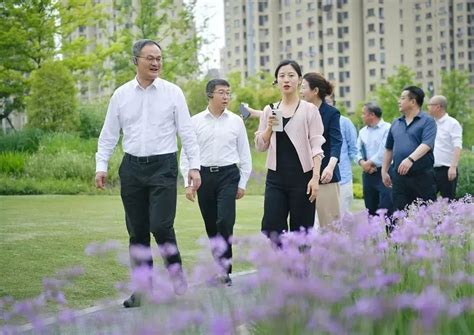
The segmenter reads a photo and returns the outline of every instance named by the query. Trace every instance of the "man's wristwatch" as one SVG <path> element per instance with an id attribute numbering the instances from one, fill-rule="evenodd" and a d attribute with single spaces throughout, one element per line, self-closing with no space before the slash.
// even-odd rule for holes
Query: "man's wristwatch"
<path id="1" fill-rule="evenodd" d="M 412 157 L 408 156 L 407 159 L 413 163 L 415 163 L 415 161 Z"/>

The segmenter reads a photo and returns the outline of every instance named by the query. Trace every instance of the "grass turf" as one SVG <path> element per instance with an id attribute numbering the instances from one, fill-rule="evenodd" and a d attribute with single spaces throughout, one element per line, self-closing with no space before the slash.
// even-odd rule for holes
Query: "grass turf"
<path id="1" fill-rule="evenodd" d="M 41 292 L 43 277 L 53 277 L 57 270 L 75 266 L 82 266 L 85 270 L 85 274 L 77 279 L 74 285 L 66 290 L 66 297 L 72 307 L 81 308 L 96 304 L 98 300 L 112 297 L 116 294 L 115 283 L 127 279 L 128 269 L 117 262 L 116 257 L 91 257 L 84 254 L 85 247 L 92 242 L 104 242 L 110 240 L 117 240 L 122 244 L 124 253 L 128 250 L 128 236 L 125 228 L 123 207 L 119 196 L 80 196 L 47 195 L 43 196 L 0 196 L 0 267 L 2 271 L 0 278 L 0 297 L 9 295 L 16 299 L 23 299 L 33 297 Z M 204 227 L 197 203 L 187 202 L 182 194 L 178 198 L 178 207 L 175 228 L 184 265 L 188 269 L 195 261 L 202 248 L 197 241 L 205 235 Z M 246 196 L 237 202 L 237 221 L 234 232 L 237 237 L 259 233 L 263 207 L 263 196 Z M 250 269 L 249 265 L 237 262 L 234 265 L 234 272 Z M 354 203 L 354 209 L 360 209 L 363 203 L 359 200 Z"/>

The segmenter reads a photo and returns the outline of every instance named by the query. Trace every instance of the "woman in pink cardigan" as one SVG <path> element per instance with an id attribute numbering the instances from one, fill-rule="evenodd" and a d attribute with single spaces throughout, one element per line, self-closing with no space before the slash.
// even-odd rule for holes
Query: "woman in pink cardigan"
<path id="1" fill-rule="evenodd" d="M 273 114 L 271 106 L 266 106 L 263 111 L 255 138 L 256 150 L 261 151 L 268 151 L 266 163 L 268 170 L 267 174 L 264 204 L 264 212 L 261 230 L 279 246 L 279 235 L 286 231 L 297 231 L 310 228 L 314 225 L 315 205 L 319 184 L 321 162 L 323 155 L 322 145 L 325 141 L 323 135 L 323 125 L 320 115 L 316 106 L 300 99 L 298 94 L 302 76 L 300 67 L 294 60 L 284 60 L 277 67 L 275 73 L 275 82 L 281 93 L 281 100 L 274 104 L 274 108 L 282 112 L 283 131 L 274 131 L 272 127 L 278 125 L 278 118 Z M 288 214 L 290 214 L 289 227 L 287 222 Z"/>

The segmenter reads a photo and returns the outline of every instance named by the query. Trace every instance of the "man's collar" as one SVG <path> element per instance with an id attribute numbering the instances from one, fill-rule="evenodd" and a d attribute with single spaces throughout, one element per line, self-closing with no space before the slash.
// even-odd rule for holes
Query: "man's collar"
<path id="1" fill-rule="evenodd" d="M 142 87 L 139 82 L 137 76 L 136 76 L 133 81 L 133 86 L 136 90 L 136 88 L 144 89 L 146 89 Z M 153 88 L 158 88 L 158 86 L 160 78 L 156 78 L 147 88 L 151 86 L 155 87 Z"/>
<path id="2" fill-rule="evenodd" d="M 207 107 L 205 111 L 206 112 L 206 116 L 210 116 L 216 118 L 216 116 L 210 112 L 209 107 Z M 229 112 L 226 108 L 221 115 L 219 117 L 223 116 L 224 115 L 228 115 Z"/>
<path id="3" fill-rule="evenodd" d="M 445 122 L 448 118 L 448 113 L 445 113 L 442 117 L 436 120 L 437 122 L 441 123 Z"/>

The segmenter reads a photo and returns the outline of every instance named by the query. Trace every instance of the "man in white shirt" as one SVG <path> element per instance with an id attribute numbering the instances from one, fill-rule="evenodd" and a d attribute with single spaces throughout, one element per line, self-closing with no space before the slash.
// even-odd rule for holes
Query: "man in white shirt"
<path id="1" fill-rule="evenodd" d="M 148 259 L 134 255 L 134 247 L 150 248 L 150 233 L 152 233 L 158 245 L 174 252 L 164 256 L 177 294 L 184 293 L 187 287 L 181 267 L 181 259 L 177 246 L 174 228 L 177 196 L 177 146 L 176 133 L 178 133 L 185 148 L 190 162 L 189 182 L 192 183 L 194 192 L 200 186 L 199 159 L 199 150 L 183 92 L 178 86 L 159 78 L 162 62 L 162 49 L 154 40 L 139 40 L 133 46 L 133 61 L 136 67 L 137 74 L 135 78 L 116 89 L 110 101 L 104 124 L 99 138 L 96 156 L 96 187 L 104 189 L 106 182 L 108 163 L 122 131 L 123 135 L 122 145 L 125 153 L 119 171 L 121 186 L 121 196 L 126 216 L 126 224 L 129 236 L 131 262 L 132 267 L 152 265 L 151 251 Z M 124 307 L 140 307 L 140 295 L 133 293 L 130 298 L 124 301 Z"/>
<path id="2" fill-rule="evenodd" d="M 433 97 L 429 100 L 428 107 L 429 114 L 434 117 L 437 125 L 437 131 L 434 150 L 434 167 L 437 190 L 443 198 L 447 198 L 451 200 L 455 199 L 458 174 L 458 163 L 460 158 L 462 146 L 462 128 L 458 121 L 446 113 L 447 101 L 444 96 L 438 95 Z"/>
<path id="3" fill-rule="evenodd" d="M 236 199 L 240 199 L 244 196 L 246 185 L 250 175 L 252 163 L 250 149 L 245 126 L 242 118 L 227 110 L 231 96 L 229 83 L 222 79 L 213 79 L 207 83 L 206 92 L 208 99 L 208 106 L 206 110 L 192 117 L 193 126 L 196 133 L 200 152 L 202 183 L 198 191 L 198 201 L 208 237 L 211 239 L 213 256 L 221 268 L 223 275 L 220 279 L 223 284 L 231 285 L 230 274 L 232 270 L 232 250 L 231 241 L 236 215 Z M 180 166 L 185 182 L 187 200 L 194 201 L 196 191 L 188 181 L 188 177 L 190 165 L 186 147 L 181 152 Z M 225 240 L 225 245 L 219 243 L 215 238 Z"/>

